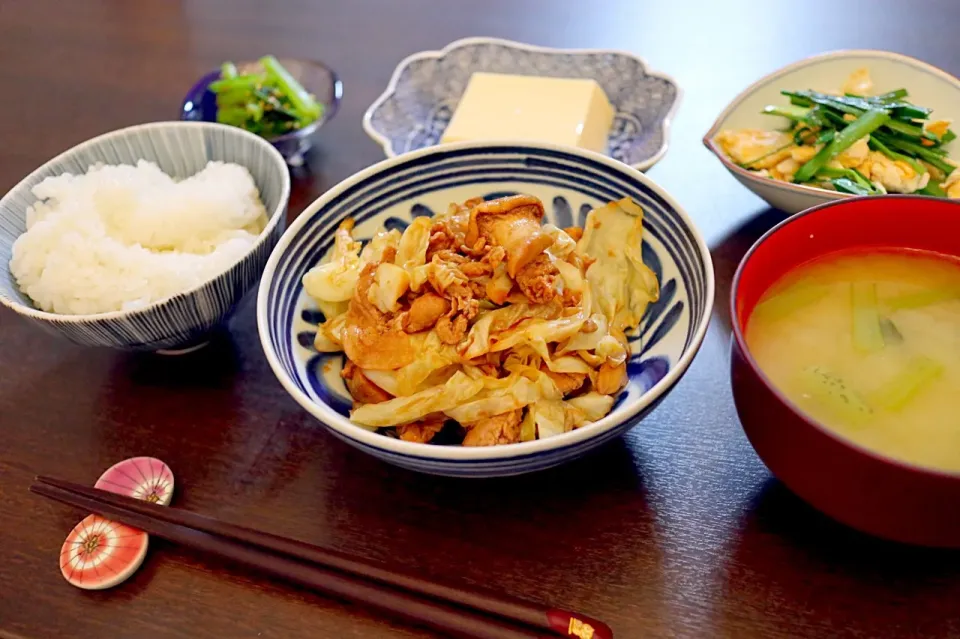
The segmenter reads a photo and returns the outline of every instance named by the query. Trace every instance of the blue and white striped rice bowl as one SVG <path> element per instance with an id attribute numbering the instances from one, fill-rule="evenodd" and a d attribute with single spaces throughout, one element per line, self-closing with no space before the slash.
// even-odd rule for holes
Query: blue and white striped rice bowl
<path id="1" fill-rule="evenodd" d="M 422 149 L 372 166 L 331 189 L 303 212 L 280 240 L 265 269 L 258 296 L 257 315 L 260 338 L 271 367 L 287 391 L 338 438 L 385 461 L 425 473 L 467 477 L 507 476 L 545 469 L 578 457 L 631 429 L 662 400 L 686 370 L 705 335 L 714 296 L 714 278 L 709 250 L 687 215 L 669 195 L 640 172 L 600 154 L 547 145 L 496 143 L 469 143 Z M 449 203 L 482 196 L 488 199 L 516 193 L 531 194 L 544 201 L 549 221 L 561 227 L 582 224 L 589 209 L 629 195 L 645 209 L 642 259 L 656 274 L 661 285 L 661 300 L 649 306 L 637 336 L 633 337 L 628 384 L 609 415 L 599 421 L 559 436 L 530 442 L 479 448 L 412 443 L 367 430 L 349 422 L 350 397 L 339 376 L 343 354 L 319 354 L 311 347 L 318 323 L 324 320 L 304 291 L 300 280 L 332 247 L 334 230 L 344 218 L 354 217 L 357 238 L 369 238 L 382 227 L 403 229 L 413 217 L 445 210 Z"/>
<path id="2" fill-rule="evenodd" d="M 241 129 L 217 124 L 193 122 L 162 122 L 135 126 L 108 133 L 82 143 L 54 158 L 26 177 L 0 200 L 0 302 L 43 329 L 81 345 L 102 346 L 134 351 L 182 350 L 203 343 L 208 333 L 225 321 L 244 294 L 255 285 L 271 252 L 283 231 L 290 190 L 290 177 L 283 159 L 270 143 Z M 87 315 L 65 315 L 41 311 L 19 290 L 9 268 L 13 243 L 25 229 L 26 209 L 37 201 L 30 190 L 45 178 L 65 173 L 82 174 L 93 164 L 133 164 L 142 159 L 156 163 L 165 173 L 180 179 L 188 177 L 203 169 L 209 161 L 231 162 L 244 166 L 250 171 L 269 216 L 269 221 L 256 244 L 244 258 L 216 277 L 196 288 L 136 310 Z"/>

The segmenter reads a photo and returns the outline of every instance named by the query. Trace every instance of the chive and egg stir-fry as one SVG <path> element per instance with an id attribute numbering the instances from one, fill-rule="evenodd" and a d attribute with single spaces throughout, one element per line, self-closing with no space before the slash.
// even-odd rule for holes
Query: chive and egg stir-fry
<path id="1" fill-rule="evenodd" d="M 241 74 L 233 63 L 227 62 L 221 66 L 220 78 L 210 84 L 209 89 L 217 95 L 217 122 L 239 127 L 266 138 L 273 138 L 302 128 L 317 120 L 323 113 L 322 107 L 274 56 L 267 55 L 259 60 L 260 70 L 251 70 Z"/>
<path id="2" fill-rule="evenodd" d="M 721 131 L 714 138 L 725 154 L 738 165 L 759 175 L 781 181 L 805 184 L 857 195 L 871 195 L 889 193 L 912 193 L 960 198 L 960 171 L 943 146 L 956 138 L 948 120 L 934 119 L 930 109 L 908 102 L 908 91 L 903 88 L 873 96 L 873 84 L 867 69 L 859 69 L 850 76 L 838 95 L 810 90 L 782 90 L 790 104 L 766 106 L 763 113 L 788 119 L 790 127 L 783 131 L 751 129 Z"/>
<path id="3" fill-rule="evenodd" d="M 314 344 L 317 351 L 345 353 L 342 376 L 355 404 L 350 418 L 355 424 L 409 441 L 458 443 L 469 447 L 537 440 L 577 428 L 606 416 L 626 382 L 630 347 L 626 334 L 637 327 L 648 303 L 656 300 L 660 291 L 655 275 L 641 260 L 642 209 L 628 198 L 591 210 L 582 229 L 542 224 L 543 204 L 534 196 L 518 195 L 487 201 L 477 199 L 451 205 L 443 215 L 416 217 L 402 233 L 397 229 L 380 231 L 364 246 L 354 238 L 351 219 L 338 228 L 331 257 L 303 276 L 304 289 L 325 315 Z"/>

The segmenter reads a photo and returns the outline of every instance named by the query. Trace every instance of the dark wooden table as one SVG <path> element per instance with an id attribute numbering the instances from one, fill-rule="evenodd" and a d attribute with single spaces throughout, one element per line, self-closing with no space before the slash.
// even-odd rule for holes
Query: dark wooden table
<path id="1" fill-rule="evenodd" d="M 469 35 L 495 35 L 549 46 L 618 48 L 635 52 L 678 80 L 685 91 L 666 158 L 649 173 L 687 207 L 713 249 L 718 281 L 715 321 L 695 363 L 663 405 L 630 434 L 581 462 L 533 476 L 493 481 L 461 481 L 422 476 L 384 465 L 334 440 L 288 397 L 268 369 L 256 335 L 253 294 L 246 298 L 227 335 L 199 353 L 176 359 L 85 350 L 38 333 L 5 309 L 0 316 L 0 637 L 423 637 L 427 634 L 156 541 L 142 569 L 124 586 L 96 594 L 68 587 L 57 570 L 57 551 L 79 514 L 27 494 L 27 485 L 38 472 L 91 483 L 109 464 L 146 453 L 167 461 L 177 475 L 176 505 L 442 576 L 583 610 L 610 622 L 619 637 L 960 637 L 960 555 L 893 546 L 848 531 L 810 509 L 769 476 L 741 433 L 729 389 L 727 296 L 734 267 L 751 242 L 782 217 L 736 183 L 700 144 L 700 137 L 723 106 L 756 77 L 809 54 L 845 47 L 893 49 L 960 73 L 958 0 L 754 2 L 519 0 L 172 1 L 4 0 L 0 6 L 0 192 L 60 151 L 97 134 L 135 123 L 175 118 L 180 97 L 195 78 L 221 61 L 270 53 L 319 58 L 340 71 L 346 88 L 341 112 L 320 133 L 308 167 L 295 173 L 292 216 L 332 184 L 381 158 L 381 150 L 361 132 L 361 114 L 383 88 L 400 58 Z"/>

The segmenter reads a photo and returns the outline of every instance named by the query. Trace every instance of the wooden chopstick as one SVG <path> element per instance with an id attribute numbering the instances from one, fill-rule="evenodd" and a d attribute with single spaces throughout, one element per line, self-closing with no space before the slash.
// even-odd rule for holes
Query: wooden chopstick
<path id="1" fill-rule="evenodd" d="M 389 570 L 349 555 L 311 545 L 303 542 L 239 526 L 180 509 L 161 508 L 139 500 L 131 500 L 115 494 L 49 477 L 37 477 L 37 481 L 124 507 L 166 521 L 238 541 L 367 578 L 375 581 L 467 607 L 489 614 L 515 620 L 524 624 L 550 631 L 555 630 L 549 623 L 547 610 L 529 602 L 482 591 L 467 591 L 451 585 L 428 581 L 416 575 Z M 554 616 L 565 615 L 587 621 L 583 616 L 557 610 Z M 570 627 L 568 620 L 563 623 L 564 628 Z"/>
<path id="2" fill-rule="evenodd" d="M 406 592 L 386 587 L 336 571 L 328 570 L 314 564 L 267 552 L 252 546 L 186 527 L 165 522 L 47 484 L 35 484 L 30 491 L 137 528 L 156 536 L 266 572 L 272 575 L 345 600 L 362 604 L 421 625 L 428 626 L 457 636 L 481 639 L 533 639 L 539 636 L 533 629 L 523 629 L 495 618 L 484 616 L 429 600 L 417 598 Z"/>
<path id="3" fill-rule="evenodd" d="M 544 608 L 530 602 L 486 592 L 465 590 L 451 585 L 432 582 L 412 574 L 392 571 L 352 556 L 279 536 L 231 524 L 180 509 L 159 506 L 131 498 L 48 477 L 37 477 L 33 492 L 94 512 L 169 540 L 219 555 L 316 589 L 375 607 L 410 620 L 463 636 L 480 637 L 522 637 L 547 636 L 607 638 L 613 634 L 606 624 L 585 616 L 561 610 Z M 420 606 L 410 606 L 413 600 Z"/>

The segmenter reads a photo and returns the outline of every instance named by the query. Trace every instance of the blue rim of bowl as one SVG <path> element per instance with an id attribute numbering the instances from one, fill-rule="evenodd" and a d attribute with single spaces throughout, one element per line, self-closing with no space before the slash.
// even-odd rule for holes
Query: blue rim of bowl
<path id="1" fill-rule="evenodd" d="M 338 74 L 332 68 L 317 60 L 303 59 L 297 58 L 297 62 L 306 64 L 321 68 L 329 74 L 332 80 L 334 88 L 334 99 L 328 103 L 324 103 L 324 110 L 320 117 L 307 126 L 276 137 L 262 138 L 272 144 L 281 143 L 290 140 L 296 140 L 311 134 L 335 116 L 339 109 L 343 94 L 343 84 Z M 205 74 L 190 88 L 181 101 L 179 113 L 179 121 L 191 121 L 198 122 L 219 123 L 207 120 L 191 120 L 184 117 L 188 102 L 193 102 L 189 97 L 209 91 L 208 87 L 214 81 L 219 78 L 220 70 L 211 70 Z M 244 61 L 235 64 L 241 66 L 255 63 L 255 61 Z"/>
<path id="2" fill-rule="evenodd" d="M 625 415 L 614 418 L 610 415 L 578 429 L 545 439 L 500 446 L 475 448 L 456 446 L 441 446 L 403 441 L 385 436 L 358 426 L 321 403 L 314 402 L 290 380 L 286 371 L 272 347 L 269 332 L 268 301 L 270 285 L 282 255 L 316 211 L 338 197 L 342 191 L 374 176 L 384 169 L 403 164 L 440 151 L 477 150 L 492 147 L 535 148 L 593 161 L 619 172 L 635 171 L 630 166 L 599 153 L 544 143 L 518 143 L 506 140 L 498 141 L 455 143 L 428 147 L 383 160 L 349 177 L 312 202 L 287 229 L 276 245 L 263 271 L 257 299 L 257 316 L 258 332 L 264 353 L 275 375 L 289 395 L 316 419 L 342 436 L 364 445 L 403 456 L 456 462 L 487 461 L 524 457 L 580 444 L 635 418 L 646 408 L 658 400 L 679 381 L 698 352 L 709 326 L 715 294 L 715 281 L 711 254 L 704 239 L 688 214 L 673 197 L 647 176 L 637 170 L 633 176 L 665 201 L 676 213 L 690 231 L 704 265 L 705 299 L 700 324 L 674 367 L 651 388 L 630 404 Z"/>
<path id="3" fill-rule="evenodd" d="M 747 345 L 743 328 L 737 320 L 736 300 L 741 278 L 746 265 L 760 246 L 786 226 L 799 221 L 803 217 L 828 209 L 853 204 L 850 200 L 843 199 L 820 204 L 804 210 L 785 219 L 769 230 L 752 245 L 741 260 L 732 280 L 730 292 L 729 308 L 732 331 L 732 345 L 736 345 L 743 354 L 745 361 L 773 395 L 796 416 L 812 427 L 836 442 L 854 449 L 868 457 L 907 470 L 925 473 L 953 480 L 960 480 L 960 471 L 952 472 L 919 465 L 890 457 L 869 449 L 828 429 L 819 422 L 811 418 L 779 390 L 767 376 L 756 361 Z M 889 194 L 885 195 L 863 196 L 856 197 L 857 204 L 864 200 L 879 200 L 886 201 L 897 199 L 906 201 L 927 200 L 954 205 L 960 210 L 960 200 L 921 195 Z"/>
<path id="4" fill-rule="evenodd" d="M 374 128 L 372 124 L 373 113 L 395 92 L 402 72 L 414 61 L 433 58 L 438 59 L 460 47 L 477 44 L 497 44 L 511 48 L 553 54 L 612 54 L 628 57 L 637 61 L 647 76 L 662 78 L 672 83 L 676 90 L 676 98 L 660 123 L 663 142 L 657 152 L 646 160 L 629 166 L 640 171 L 646 171 L 662 159 L 669 149 L 670 134 L 672 123 L 683 97 L 683 89 L 676 79 L 666 73 L 652 70 L 645 58 L 626 51 L 613 49 L 573 49 L 546 47 L 498 38 L 477 36 L 465 38 L 452 42 L 439 50 L 426 50 L 409 55 L 396 66 L 385 90 L 377 97 L 364 114 L 362 121 L 363 129 L 372 140 L 380 145 L 388 159 L 401 155 L 394 151 L 390 140 Z"/>
<path id="5" fill-rule="evenodd" d="M 256 243 L 238 262 L 259 248 L 268 239 L 283 217 L 282 213 L 288 205 L 291 186 L 290 175 L 285 161 L 273 145 L 263 138 L 239 128 L 216 123 L 197 121 L 170 121 L 139 124 L 105 133 L 87 140 L 68 149 L 47 161 L 18 182 L 0 201 L 42 172 L 47 165 L 60 161 L 72 154 L 104 141 L 122 137 L 132 132 L 176 126 L 223 129 L 256 140 L 256 144 L 262 144 L 268 153 L 272 154 L 276 164 L 284 169 L 281 171 L 283 183 L 277 207 L 271 212 L 267 224 L 258 237 Z M 128 311 L 121 310 L 95 314 L 62 314 L 47 312 L 0 296 L 0 303 L 18 314 L 42 320 L 54 320 L 70 323 L 78 323 L 144 316 L 151 314 L 154 310 L 167 304 L 185 299 L 200 290 L 211 282 L 225 275 L 236 263 L 222 273 L 210 278 L 187 290 L 154 302 L 146 306 Z"/>
<path id="6" fill-rule="evenodd" d="M 790 191 L 798 194 L 828 196 L 836 201 L 848 199 L 856 196 L 817 187 L 778 181 L 758 176 L 732 162 L 713 139 L 719 131 L 723 121 L 738 108 L 743 101 L 759 89 L 789 73 L 823 61 L 849 57 L 866 57 L 899 61 L 935 76 L 953 85 L 960 91 L 960 79 L 941 69 L 919 59 L 895 52 L 866 49 L 849 49 L 832 51 L 808 57 L 780 68 L 762 77 L 740 92 L 720 113 L 702 139 L 703 143 L 731 173 L 755 183 L 772 185 L 782 190 Z"/>

